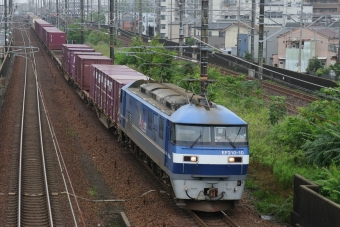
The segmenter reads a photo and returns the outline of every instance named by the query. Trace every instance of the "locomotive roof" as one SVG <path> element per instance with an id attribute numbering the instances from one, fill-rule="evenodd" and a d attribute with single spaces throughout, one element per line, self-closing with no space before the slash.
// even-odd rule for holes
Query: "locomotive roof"
<path id="1" fill-rule="evenodd" d="M 227 124 L 234 125 L 243 125 L 248 124 L 231 111 L 223 106 L 213 104 L 213 108 L 211 108 L 208 111 L 204 105 L 200 105 L 200 101 L 203 97 L 195 94 L 173 84 L 167 83 L 158 83 L 150 81 L 148 84 L 141 81 L 137 81 L 131 84 L 128 88 L 130 91 L 169 116 L 171 121 L 175 123 L 196 124 L 200 124 L 223 125 Z"/>
<path id="2" fill-rule="evenodd" d="M 171 115 L 170 120 L 175 123 L 192 124 L 198 124 L 221 125 L 246 125 L 247 123 L 234 113 L 225 107 L 220 105 L 215 108 L 210 108 L 209 112 L 203 106 L 185 105 L 180 108 L 175 112 Z"/>

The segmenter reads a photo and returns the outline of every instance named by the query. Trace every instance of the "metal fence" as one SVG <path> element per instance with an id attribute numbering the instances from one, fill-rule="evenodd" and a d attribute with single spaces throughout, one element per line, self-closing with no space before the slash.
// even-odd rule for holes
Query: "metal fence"
<path id="1" fill-rule="evenodd" d="M 294 199 L 293 210 L 291 213 L 291 225 L 294 227 L 303 226 L 305 227 L 340 226 L 340 205 L 335 203 L 328 199 L 318 194 L 319 190 L 319 186 L 297 174 L 294 177 Z"/>

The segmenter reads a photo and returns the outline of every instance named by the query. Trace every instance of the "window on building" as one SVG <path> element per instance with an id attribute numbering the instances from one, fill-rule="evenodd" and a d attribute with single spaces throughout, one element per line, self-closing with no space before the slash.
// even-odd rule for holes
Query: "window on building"
<path id="1" fill-rule="evenodd" d="M 166 24 L 161 24 L 161 29 L 166 29 Z"/>
<path id="2" fill-rule="evenodd" d="M 266 11 L 265 13 L 265 17 L 268 18 L 282 18 L 283 16 L 283 12 L 279 11 L 274 11 L 276 12 L 272 11 Z"/>
<path id="3" fill-rule="evenodd" d="M 164 12 L 166 11 L 166 6 L 161 6 L 161 11 Z"/>
<path id="4" fill-rule="evenodd" d="M 161 20 L 165 20 L 165 15 L 161 15 Z"/>
<path id="5" fill-rule="evenodd" d="M 219 35 L 219 37 L 225 37 L 225 32 L 221 32 L 220 30 Z"/>
<path id="6" fill-rule="evenodd" d="M 208 33 L 209 37 L 212 37 L 212 31 L 209 31 Z"/>

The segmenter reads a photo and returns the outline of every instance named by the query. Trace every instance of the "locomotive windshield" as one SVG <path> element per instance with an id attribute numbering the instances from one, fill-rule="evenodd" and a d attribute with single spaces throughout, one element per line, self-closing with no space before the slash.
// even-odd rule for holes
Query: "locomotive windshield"
<path id="1" fill-rule="evenodd" d="M 176 144 L 180 145 L 199 146 L 203 146 L 207 145 L 212 146 L 230 146 L 235 147 L 235 145 L 248 145 L 247 134 L 247 126 L 218 126 L 190 125 L 176 124 L 172 124 L 171 131 L 171 141 Z"/>

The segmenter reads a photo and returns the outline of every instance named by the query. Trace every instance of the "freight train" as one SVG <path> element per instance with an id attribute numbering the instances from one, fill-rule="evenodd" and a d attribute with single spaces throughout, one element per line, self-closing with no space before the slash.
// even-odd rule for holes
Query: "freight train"
<path id="1" fill-rule="evenodd" d="M 106 127 L 115 129 L 121 141 L 130 146 L 133 153 L 144 162 L 161 183 L 168 186 L 172 193 L 178 206 L 186 209 L 213 212 L 232 208 L 242 197 L 245 184 L 249 161 L 248 124 L 227 108 L 209 101 L 204 97 L 172 84 L 156 82 L 141 73 L 123 65 L 113 65 L 112 59 L 106 57 L 94 51 L 91 47 L 81 44 L 66 44 L 66 35 L 45 21 L 30 15 L 30 19 L 33 31 L 44 44 L 47 50 L 55 61 L 67 80 L 73 84 L 77 92 L 87 104 L 93 106 L 99 119 Z"/>

